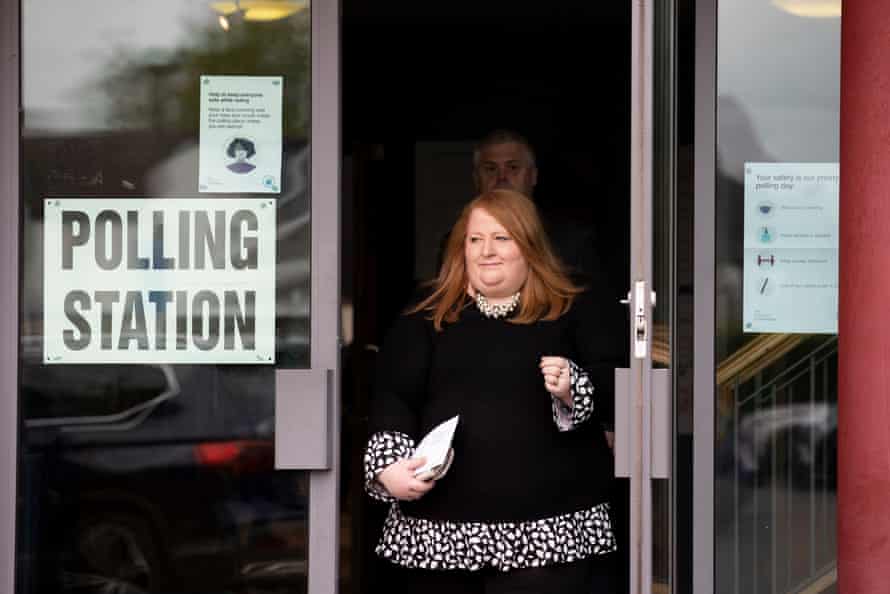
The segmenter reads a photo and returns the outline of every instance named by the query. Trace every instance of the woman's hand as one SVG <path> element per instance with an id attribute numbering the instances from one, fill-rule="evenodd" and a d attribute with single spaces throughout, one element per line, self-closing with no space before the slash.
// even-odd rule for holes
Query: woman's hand
<path id="1" fill-rule="evenodd" d="M 413 474 L 425 463 L 426 459 L 422 457 L 401 460 L 392 464 L 379 473 L 377 479 L 390 495 L 399 500 L 413 501 L 418 499 L 435 486 L 435 481 L 424 481 L 417 479 Z"/>
<path id="2" fill-rule="evenodd" d="M 570 377 L 569 362 L 566 358 L 551 356 L 542 356 L 539 366 L 541 370 L 544 380 L 545 389 L 568 406 L 573 406 L 573 401 Z"/>

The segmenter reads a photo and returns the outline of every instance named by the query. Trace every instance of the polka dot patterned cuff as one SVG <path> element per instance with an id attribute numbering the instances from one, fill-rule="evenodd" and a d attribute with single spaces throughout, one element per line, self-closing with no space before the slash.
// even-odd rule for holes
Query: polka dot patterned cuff
<path id="1" fill-rule="evenodd" d="M 560 431 L 568 431 L 590 418 L 593 412 L 593 396 L 594 388 L 587 373 L 572 361 L 569 361 L 570 373 L 571 391 L 573 399 L 573 405 L 569 407 L 556 397 L 552 397 L 552 405 L 554 421 Z"/>
<path id="2" fill-rule="evenodd" d="M 369 495 L 382 501 L 391 502 L 395 500 L 377 480 L 378 474 L 393 463 L 411 456 L 415 448 L 415 442 L 411 437 L 403 433 L 392 431 L 383 431 L 373 434 L 368 442 L 364 458 L 365 488 Z"/>

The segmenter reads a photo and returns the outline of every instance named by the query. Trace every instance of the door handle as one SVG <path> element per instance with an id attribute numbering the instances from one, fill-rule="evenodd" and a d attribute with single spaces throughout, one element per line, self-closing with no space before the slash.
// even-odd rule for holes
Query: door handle
<path id="1" fill-rule="evenodd" d="M 634 331 L 633 329 L 634 352 L 634 357 L 638 359 L 644 359 L 648 352 L 649 330 L 648 326 L 647 313 L 646 284 L 644 280 L 639 280 L 634 283 L 633 315 Z"/>
<path id="2" fill-rule="evenodd" d="M 654 369 L 650 372 L 650 414 L 649 423 L 650 457 L 650 476 L 643 478 L 662 479 L 671 478 L 673 433 L 672 416 L 671 372 L 667 369 Z M 615 420 L 614 471 L 615 477 L 626 478 L 631 477 L 632 453 L 639 445 L 634 444 L 632 417 L 633 413 L 630 395 L 631 377 L 631 370 L 626 368 L 615 368 L 614 412 Z"/>
<path id="3" fill-rule="evenodd" d="M 336 388 L 334 369 L 280 369 L 275 372 L 276 379 L 275 396 L 275 469 L 326 470 L 332 468 L 334 431 L 332 415 Z"/>
<path id="4" fill-rule="evenodd" d="M 655 291 L 649 291 L 648 298 L 648 304 L 646 298 L 647 294 L 645 281 L 635 281 L 633 290 L 628 292 L 627 298 L 618 300 L 620 303 L 628 306 L 633 305 L 633 329 L 634 357 L 638 359 L 642 359 L 646 357 L 648 353 L 648 346 L 650 333 L 647 315 L 647 306 L 655 307 L 656 303 L 656 295 Z"/>
<path id="5" fill-rule="evenodd" d="M 672 414 L 672 396 L 671 371 L 667 369 L 652 369 L 650 373 L 651 383 L 650 429 L 651 433 L 650 450 L 651 463 L 650 467 L 651 479 L 666 479 L 671 478 L 673 433 Z"/>

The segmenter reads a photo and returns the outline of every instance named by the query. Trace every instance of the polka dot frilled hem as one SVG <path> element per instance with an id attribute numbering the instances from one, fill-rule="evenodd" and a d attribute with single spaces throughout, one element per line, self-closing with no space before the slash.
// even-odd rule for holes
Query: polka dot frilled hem
<path id="1" fill-rule="evenodd" d="M 488 567 L 503 571 L 565 563 L 615 551 L 616 545 L 608 513 L 608 504 L 604 503 L 585 510 L 541 520 L 512 523 L 457 522 L 435 521 L 404 516 L 397 504 L 393 505 L 384 526 L 382 538 L 376 548 L 378 555 L 396 564 L 410 568 L 441 570 L 478 570 Z"/>

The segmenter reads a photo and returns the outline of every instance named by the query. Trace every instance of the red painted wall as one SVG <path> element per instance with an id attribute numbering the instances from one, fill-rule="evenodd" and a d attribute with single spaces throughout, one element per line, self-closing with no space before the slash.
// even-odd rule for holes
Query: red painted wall
<path id="1" fill-rule="evenodd" d="M 838 525 L 839 591 L 843 594 L 873 594 L 890 592 L 890 3 L 885 0 L 843 0 L 840 163 L 840 251 Z"/>

